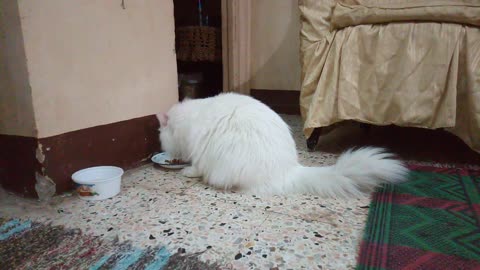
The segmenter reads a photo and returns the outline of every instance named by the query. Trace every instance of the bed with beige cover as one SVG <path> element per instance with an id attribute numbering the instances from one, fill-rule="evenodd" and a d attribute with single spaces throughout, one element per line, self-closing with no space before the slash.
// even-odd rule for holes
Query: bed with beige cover
<path id="1" fill-rule="evenodd" d="M 393 125 L 434 129 L 443 128 L 459 137 L 475 151 L 480 152 L 480 0 L 299 0 L 301 15 L 301 47 L 302 85 L 300 102 L 305 136 L 310 137 L 314 129 L 328 126 L 346 120 L 350 120 L 377 125 Z"/>

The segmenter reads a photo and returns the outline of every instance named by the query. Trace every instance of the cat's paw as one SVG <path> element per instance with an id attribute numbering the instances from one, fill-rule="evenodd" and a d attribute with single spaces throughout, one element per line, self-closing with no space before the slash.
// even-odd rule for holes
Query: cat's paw
<path id="1" fill-rule="evenodd" d="M 182 169 L 180 173 L 184 176 L 190 178 L 200 178 L 201 176 L 200 172 L 194 167 L 193 166 L 189 166 Z"/>

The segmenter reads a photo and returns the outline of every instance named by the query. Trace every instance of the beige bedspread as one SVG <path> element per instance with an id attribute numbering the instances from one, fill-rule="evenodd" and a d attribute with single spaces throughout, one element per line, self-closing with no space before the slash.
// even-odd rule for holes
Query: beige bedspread
<path id="1" fill-rule="evenodd" d="M 480 152 L 480 1 L 456 0 L 385 0 L 381 1 L 365 0 L 299 0 L 302 17 L 301 44 L 302 78 L 301 109 L 305 123 L 304 130 L 307 137 L 312 133 L 313 128 L 327 126 L 343 120 L 352 120 L 379 125 L 394 125 L 428 128 L 445 128 L 462 139 L 475 150 Z"/>

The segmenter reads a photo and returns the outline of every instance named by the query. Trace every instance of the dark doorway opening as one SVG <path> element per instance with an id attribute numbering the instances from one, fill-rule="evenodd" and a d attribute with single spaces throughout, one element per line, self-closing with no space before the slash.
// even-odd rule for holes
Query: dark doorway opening
<path id="1" fill-rule="evenodd" d="M 221 0 L 174 0 L 174 9 L 176 38 L 177 70 L 179 77 L 179 92 L 180 100 L 185 97 L 196 98 L 201 98 L 213 96 L 221 92 L 223 85 L 221 22 Z"/>

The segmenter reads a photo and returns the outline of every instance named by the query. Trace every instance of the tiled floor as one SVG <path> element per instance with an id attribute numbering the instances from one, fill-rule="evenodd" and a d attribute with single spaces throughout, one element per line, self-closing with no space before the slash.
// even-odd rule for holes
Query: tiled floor
<path id="1" fill-rule="evenodd" d="M 230 269 L 267 269 L 275 267 L 282 269 L 348 269 L 354 267 L 357 245 L 361 236 L 367 212 L 366 206 L 369 202 L 368 197 L 358 200 L 344 200 L 324 199 L 314 196 L 267 197 L 263 198 L 231 193 L 223 193 L 209 188 L 195 180 L 185 178 L 175 171 L 164 171 L 149 165 L 129 172 L 125 175 L 121 194 L 111 199 L 97 202 L 84 202 L 73 196 L 57 197 L 54 203 L 42 206 L 37 203 L 11 198 L 1 201 L 0 215 L 6 215 L 40 220 L 82 229 L 90 233 L 110 238 L 118 237 L 122 240 L 130 240 L 141 246 L 163 244 L 173 253 L 179 248 L 184 248 L 188 253 L 192 252 L 205 251 L 201 259 L 220 262 Z M 300 121 L 298 117 L 286 117 L 287 122 L 292 126 L 299 144 L 299 153 L 302 163 L 319 165 L 333 163 L 336 156 L 320 152 L 308 153 L 300 133 Z"/>
<path id="2" fill-rule="evenodd" d="M 66 225 L 73 228 L 80 228 L 87 232 L 109 238 L 118 237 L 122 240 L 129 240 L 140 246 L 163 244 L 173 253 L 182 247 L 188 253 L 203 251 L 202 259 L 223 263 L 227 269 L 268 269 L 276 267 L 280 269 L 352 269 L 355 264 L 356 251 L 362 232 L 368 209 L 369 200 L 367 196 L 361 199 L 341 200 L 320 198 L 316 196 L 298 195 L 283 197 L 256 197 L 248 195 L 220 192 L 209 188 L 195 180 L 185 178 L 175 171 L 164 171 L 149 165 L 129 172 L 125 175 L 121 194 L 111 199 L 97 202 L 85 202 L 72 195 L 54 199 L 53 203 L 42 205 L 3 194 L 0 204 L 0 215 L 28 218 Z M 305 142 L 301 134 L 300 117 L 286 116 L 286 121 L 291 125 L 296 138 L 301 162 L 307 165 L 321 165 L 330 164 L 335 161 L 335 155 L 319 151 L 311 153 L 306 151 Z M 359 129 L 353 130 L 346 129 L 344 133 L 352 136 Z M 342 137 L 341 133 L 329 136 Z"/>

